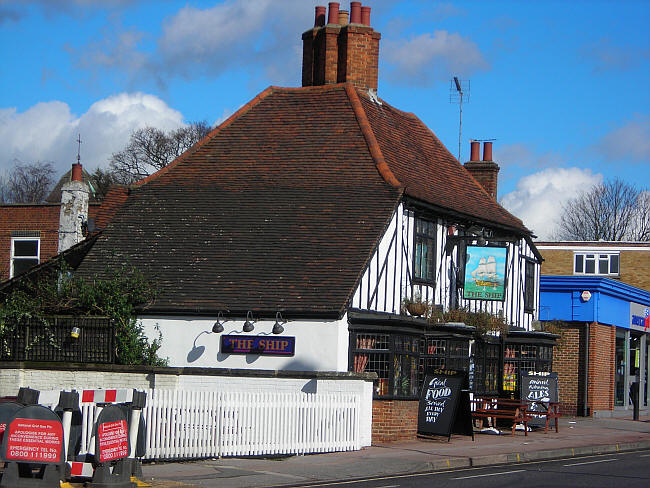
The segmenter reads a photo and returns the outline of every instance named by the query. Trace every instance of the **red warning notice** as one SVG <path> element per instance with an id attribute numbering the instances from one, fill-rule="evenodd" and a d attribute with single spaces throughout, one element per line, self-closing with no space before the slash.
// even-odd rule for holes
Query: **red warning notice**
<path id="1" fill-rule="evenodd" d="M 97 432 L 98 433 L 99 461 L 102 462 L 128 457 L 128 439 L 127 424 L 125 420 L 111 422 L 107 422 L 99 424 Z"/>
<path id="2" fill-rule="evenodd" d="M 62 426 L 60 421 L 16 418 L 10 423 L 5 435 L 7 435 L 6 454 L 6 459 L 15 461 L 41 463 L 61 463 L 61 457 L 63 434 Z"/>

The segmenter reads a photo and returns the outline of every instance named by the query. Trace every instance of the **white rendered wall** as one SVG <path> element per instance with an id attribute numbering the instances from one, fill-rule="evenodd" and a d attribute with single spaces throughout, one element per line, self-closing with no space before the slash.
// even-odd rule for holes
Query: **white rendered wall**
<path id="1" fill-rule="evenodd" d="M 84 238 L 82 229 L 82 225 L 88 218 L 89 188 L 85 182 L 81 181 L 71 181 L 64 184 L 62 188 L 59 227 L 59 235 L 58 252 L 60 253 L 68 249 L 79 242 Z"/>
<path id="2" fill-rule="evenodd" d="M 145 334 L 152 339 L 158 337 L 158 329 L 162 335 L 162 346 L 158 353 L 160 357 L 168 359 L 170 367 L 199 367 L 299 371 L 327 371 L 348 372 L 348 338 L 347 315 L 340 320 L 303 320 L 291 321 L 283 324 L 284 332 L 279 335 L 272 335 L 272 330 L 275 320 L 256 321 L 254 330 L 249 333 L 242 332 L 245 317 L 231 318 L 224 322 L 224 333 L 213 333 L 212 329 L 217 317 L 189 317 L 147 316 L 141 318 Z M 280 339 L 284 336 L 295 336 L 295 357 L 279 357 L 250 354 L 245 355 L 225 354 L 220 352 L 220 337 L 227 334 L 257 336 L 261 335 Z"/>

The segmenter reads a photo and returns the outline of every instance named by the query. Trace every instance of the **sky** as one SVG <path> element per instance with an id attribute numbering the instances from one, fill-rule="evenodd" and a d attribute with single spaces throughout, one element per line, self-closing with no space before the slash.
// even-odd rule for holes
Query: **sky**
<path id="1" fill-rule="evenodd" d="M 650 169 L 650 0 L 541 1 L 407 1 L 365 0 L 372 9 L 371 26 L 381 33 L 378 95 L 396 108 L 417 114 L 454 155 L 458 157 L 460 105 L 450 99 L 452 78 L 457 75 L 466 87 L 462 110 L 461 163 L 469 159 L 470 139 L 494 139 L 493 159 L 500 165 L 498 200 L 542 239 L 551 239 L 564 202 L 601 181 L 617 177 L 640 188 L 649 188 Z M 302 33 L 313 26 L 314 7 L 328 2 L 307 0 L 0 0 L 0 174 L 6 174 L 18 162 L 51 161 L 60 177 L 77 160 L 77 136 L 81 134 L 81 160 L 87 170 L 108 166 L 111 154 L 124 148 L 132 131 L 145 125 L 170 130 L 197 120 L 218 124 L 268 86 L 300 86 Z M 340 8 L 349 9 L 348 0 Z"/>

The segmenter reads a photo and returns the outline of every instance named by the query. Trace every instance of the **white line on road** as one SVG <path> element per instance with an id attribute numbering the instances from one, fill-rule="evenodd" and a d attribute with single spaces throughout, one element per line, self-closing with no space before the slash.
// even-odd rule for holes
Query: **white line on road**
<path id="1" fill-rule="evenodd" d="M 493 476 L 501 475 L 519 473 L 519 472 L 523 472 L 526 470 L 513 470 L 515 471 L 502 472 L 479 475 L 476 475 L 463 477 L 451 478 L 454 480 L 460 480 L 474 478 Z"/>
<path id="2" fill-rule="evenodd" d="M 647 455 L 641 455 L 638 457 L 650 457 L 650 454 L 645 454 Z"/>
<path id="3" fill-rule="evenodd" d="M 615 459 L 606 459 L 604 460 L 599 460 L 586 462 L 569 464 L 562 465 L 566 467 L 572 466 L 575 466 L 591 464 L 608 462 L 615 461 L 617 460 Z"/>
<path id="4" fill-rule="evenodd" d="M 378 488 L 397 488 L 401 485 L 385 485 L 387 486 L 375 487 Z"/>

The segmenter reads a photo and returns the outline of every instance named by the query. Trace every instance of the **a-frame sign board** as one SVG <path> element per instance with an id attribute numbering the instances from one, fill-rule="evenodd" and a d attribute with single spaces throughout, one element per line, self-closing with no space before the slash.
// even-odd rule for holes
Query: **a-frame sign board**
<path id="1" fill-rule="evenodd" d="M 418 434 L 447 436 L 450 441 L 452 433 L 464 435 L 470 435 L 474 438 L 470 407 L 469 392 L 467 388 L 467 376 L 464 371 L 440 369 L 436 369 L 429 372 L 425 378 L 419 403 L 418 416 Z"/>

